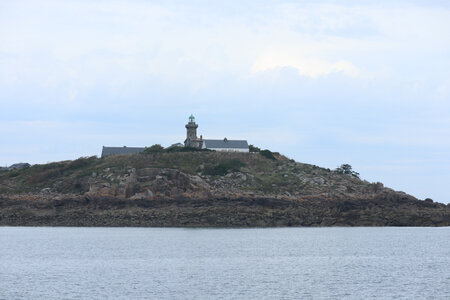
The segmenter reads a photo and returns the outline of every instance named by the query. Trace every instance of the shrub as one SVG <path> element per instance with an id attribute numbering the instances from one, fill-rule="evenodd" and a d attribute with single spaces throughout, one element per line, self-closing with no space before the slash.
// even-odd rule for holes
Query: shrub
<path id="1" fill-rule="evenodd" d="M 211 152 L 215 150 L 205 149 L 201 149 L 193 147 L 171 147 L 166 149 L 165 148 L 165 152 L 169 153 L 180 152 Z"/>
<path id="2" fill-rule="evenodd" d="M 159 144 L 156 144 L 152 145 L 153 146 L 147 148 L 144 152 L 147 153 L 159 153 L 164 152 L 164 147 L 163 147 Z"/>
<path id="3" fill-rule="evenodd" d="M 51 162 L 53 163 L 49 163 L 40 165 L 35 165 L 31 167 L 30 166 L 30 171 L 36 171 L 52 169 L 61 168 L 62 163 L 60 162 Z"/>
<path id="4" fill-rule="evenodd" d="M 191 148 L 192 147 L 170 147 L 165 149 L 165 152 L 169 153 L 182 152 L 187 152 L 183 149 L 187 148 Z M 199 150 L 195 148 L 192 148 L 191 152 L 192 151 L 194 151 L 194 149 Z"/>
<path id="5" fill-rule="evenodd" d="M 97 157 L 95 156 L 91 156 L 93 157 L 81 157 L 71 162 L 67 165 L 66 170 L 74 170 L 82 168 L 89 166 L 93 164 L 97 161 Z"/>
<path id="6" fill-rule="evenodd" d="M 272 160 L 276 160 L 275 156 L 273 154 L 270 150 L 264 149 L 266 150 L 262 150 L 258 153 L 261 155 L 264 157 L 265 157 Z"/>
<path id="7" fill-rule="evenodd" d="M 352 166 L 348 164 L 342 164 L 341 166 L 335 169 L 335 172 L 342 174 L 346 174 L 351 176 L 354 177 L 359 178 L 359 173 L 352 170 Z"/>
<path id="8" fill-rule="evenodd" d="M 19 171 L 15 170 L 14 170 L 7 175 L 11 178 L 16 177 L 20 174 Z"/>
<path id="9" fill-rule="evenodd" d="M 261 149 L 253 145 L 249 145 L 249 152 L 251 152 L 256 153 L 261 151 Z"/>
<path id="10" fill-rule="evenodd" d="M 288 181 L 283 177 L 276 174 L 267 174 L 265 175 L 260 177 L 259 189 L 265 192 L 274 191 L 278 189 L 282 186 L 284 186 L 288 185 Z"/>
<path id="11" fill-rule="evenodd" d="M 62 175 L 62 173 L 61 169 L 49 169 L 42 172 L 35 174 L 31 175 L 29 179 L 31 183 L 42 183 L 60 176 Z"/>
<path id="12" fill-rule="evenodd" d="M 215 166 L 209 168 L 205 168 L 205 169 L 204 173 L 208 175 L 224 175 L 231 171 L 235 172 L 240 170 L 241 167 L 245 166 L 245 163 L 237 159 L 233 159 L 215 165 Z"/>

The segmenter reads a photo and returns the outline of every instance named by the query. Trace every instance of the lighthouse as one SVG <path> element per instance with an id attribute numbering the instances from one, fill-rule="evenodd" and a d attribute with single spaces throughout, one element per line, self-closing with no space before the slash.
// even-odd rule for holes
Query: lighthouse
<path id="1" fill-rule="evenodd" d="M 197 130 L 198 126 L 195 122 L 195 117 L 191 114 L 189 118 L 189 122 L 185 126 L 187 130 L 187 134 L 186 139 L 184 143 L 186 147 L 202 148 L 202 139 L 197 137 Z"/>

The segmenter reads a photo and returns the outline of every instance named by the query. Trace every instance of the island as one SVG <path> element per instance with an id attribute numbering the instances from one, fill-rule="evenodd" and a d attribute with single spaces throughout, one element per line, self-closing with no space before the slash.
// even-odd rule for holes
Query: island
<path id="1" fill-rule="evenodd" d="M 420 200 L 411 195 L 385 187 L 382 183 L 364 181 L 347 166 L 333 170 L 294 161 L 278 153 L 251 147 L 250 152 L 222 151 L 177 146 L 166 148 L 156 145 L 134 154 L 111 155 L 103 158 L 83 157 L 75 160 L 28 166 L 23 168 L 0 171 L 0 226 L 137 226 L 160 227 L 264 227 L 287 226 L 450 226 L 450 205 L 435 202 L 430 199 Z"/>

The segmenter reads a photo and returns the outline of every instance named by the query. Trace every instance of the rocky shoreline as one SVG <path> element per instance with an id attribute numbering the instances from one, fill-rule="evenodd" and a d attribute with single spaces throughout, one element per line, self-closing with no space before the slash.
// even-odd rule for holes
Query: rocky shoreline
<path id="1" fill-rule="evenodd" d="M 267 227 L 290 226 L 450 226 L 450 207 L 447 205 L 416 200 L 406 197 L 390 198 L 370 197 L 365 199 L 331 200 L 319 197 L 299 199 L 277 198 L 228 198 L 194 199 L 185 198 L 171 199 L 138 199 L 134 200 L 109 197 L 81 196 L 56 196 L 49 198 L 28 195 L 27 197 L 0 198 L 0 226 L 87 226 L 180 227 Z"/>
<path id="2" fill-rule="evenodd" d="M 259 155 L 232 153 L 174 153 L 161 155 L 136 155 L 104 159 L 90 158 L 30 167 L 25 169 L 5 172 L 0 177 L 0 226 L 137 226 L 160 227 L 265 227 L 288 226 L 450 226 L 450 205 L 435 203 L 431 199 L 420 200 L 410 195 L 384 187 L 380 182 L 372 183 L 315 166 L 299 163 L 279 156 L 276 160 L 270 160 Z M 233 166 L 221 175 L 213 174 L 210 170 L 216 172 L 217 166 Z"/>

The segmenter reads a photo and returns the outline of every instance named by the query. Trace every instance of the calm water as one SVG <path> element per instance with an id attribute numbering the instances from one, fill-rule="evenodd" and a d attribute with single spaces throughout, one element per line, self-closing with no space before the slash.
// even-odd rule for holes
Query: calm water
<path id="1" fill-rule="evenodd" d="M 7 299 L 145 299 L 362 299 L 450 299 L 450 228 L 286 228 L 264 229 L 175 229 L 141 228 L 22 228 L 0 227 L 0 299 Z"/>

